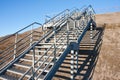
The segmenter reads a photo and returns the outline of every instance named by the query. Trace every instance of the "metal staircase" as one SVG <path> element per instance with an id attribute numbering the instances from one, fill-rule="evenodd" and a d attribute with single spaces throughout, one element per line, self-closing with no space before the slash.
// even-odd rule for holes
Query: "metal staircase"
<path id="1" fill-rule="evenodd" d="M 0 80 L 28 80 L 26 79 L 33 80 L 51 80 L 52 78 L 67 55 L 67 54 L 71 53 L 73 56 L 75 52 L 76 54 L 76 58 L 77 60 L 78 48 L 80 43 L 84 35 L 89 28 L 91 31 L 91 37 L 92 35 L 93 26 L 95 26 L 94 21 L 95 20 L 94 15 L 95 13 L 93 9 L 90 4 L 90 6 L 80 9 L 69 10 L 67 9 L 60 13 L 43 24 L 43 25 L 39 23 L 35 22 L 31 24 L 17 32 L 4 38 L 0 40 L 0 45 L 7 43 L 7 41 L 8 41 L 14 38 L 15 43 L 13 45 L 13 43 L 0 52 Z M 73 72 L 73 67 L 71 67 L 71 79 L 74 79 Z M 33 28 L 33 26 L 37 26 L 35 25 L 39 25 L 39 28 Z M 25 36 L 21 36 L 22 34 L 20 33 L 24 32 Z M 73 66 L 73 61 L 71 61 L 71 66 Z M 27 32 L 23 31 L 26 30 L 27 30 Z M 30 28 L 30 30 L 27 29 Z M 77 64 L 76 67 L 78 66 Z"/>

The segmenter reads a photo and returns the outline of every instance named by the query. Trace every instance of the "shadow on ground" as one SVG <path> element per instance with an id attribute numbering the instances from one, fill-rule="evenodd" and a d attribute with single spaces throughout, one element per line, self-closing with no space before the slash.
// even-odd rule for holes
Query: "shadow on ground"
<path id="1" fill-rule="evenodd" d="M 102 43 L 102 40 L 104 32 L 104 27 L 99 27 L 95 30 L 97 31 L 93 31 L 93 37 L 94 38 L 90 39 L 90 31 L 87 31 L 87 32 L 83 38 L 80 44 L 80 47 L 78 59 L 78 70 L 76 74 L 75 72 L 74 78 L 75 76 L 75 80 L 91 80 L 93 76 L 96 65 L 98 60 L 101 47 Z M 71 57 L 70 59 L 71 55 L 69 53 L 66 58 L 55 75 L 53 79 L 54 80 L 70 80 L 70 75 L 71 77 L 70 70 L 70 65 Z"/>

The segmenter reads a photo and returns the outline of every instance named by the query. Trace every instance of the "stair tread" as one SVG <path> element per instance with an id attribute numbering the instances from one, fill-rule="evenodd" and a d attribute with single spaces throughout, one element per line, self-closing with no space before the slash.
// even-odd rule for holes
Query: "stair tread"
<path id="1" fill-rule="evenodd" d="M 14 68 L 10 68 L 12 69 L 8 69 L 7 72 L 13 73 L 18 75 L 23 76 L 23 75 L 25 72 L 26 71 L 16 69 Z M 25 76 L 29 78 L 30 77 L 30 73 Z"/>
<path id="2" fill-rule="evenodd" d="M 48 50 L 35 50 L 35 52 L 44 52 L 42 53 L 46 52 Z M 61 50 L 59 53 L 63 53 Z M 54 52 L 52 51 L 48 51 L 49 52 Z M 33 50 L 30 51 L 33 52 Z M 37 55 L 37 54 L 36 53 L 36 55 Z M 39 56 L 39 55 L 38 54 L 38 56 Z"/>
<path id="3" fill-rule="evenodd" d="M 48 46 L 36 46 L 36 48 L 51 48 L 49 47 L 54 48 L 54 45 L 53 47 L 49 46 Z M 59 49 L 60 48 L 64 48 L 65 50 L 66 46 L 58 46 L 60 47 L 55 47 Z M 73 40 L 73 39 L 72 38 L 72 40 Z"/>
<path id="4" fill-rule="evenodd" d="M 26 56 L 28 56 L 32 57 L 34 55 L 30 54 L 26 54 Z M 37 57 L 42 57 L 42 55 L 36 55 L 38 56 L 34 56 Z M 49 57 L 52 58 L 54 58 L 54 56 Z M 58 59 L 60 57 L 55 57 Z M 43 57 L 47 57 L 49 56 L 45 56 Z M 61 53 L 62 53 L 62 52 L 61 51 Z"/>
<path id="5" fill-rule="evenodd" d="M 33 65 L 28 65 L 17 63 L 13 64 L 16 66 L 18 66 L 24 68 L 28 68 L 28 69 Z M 45 72 L 49 72 L 49 69 L 46 69 Z M 38 70 L 42 71 L 43 70 L 43 66 L 41 70 L 41 68 Z M 35 69 L 39 68 L 37 67 L 39 66 L 35 66 Z"/>
<path id="6" fill-rule="evenodd" d="M 31 61 L 33 60 L 22 58 L 20 60 L 29 62 L 33 62 Z M 52 62 L 49 64 L 54 65 L 54 62 Z M 43 63 L 42 59 L 40 62 L 39 60 L 39 63 Z M 47 64 L 50 62 L 46 61 L 45 64 Z M 36 61 L 35 60 L 35 62 L 36 62 Z"/>
<path id="7" fill-rule="evenodd" d="M 38 43 L 41 45 L 50 45 L 55 43 Z M 59 44 L 62 45 L 67 43 L 57 43 L 55 44 Z"/>

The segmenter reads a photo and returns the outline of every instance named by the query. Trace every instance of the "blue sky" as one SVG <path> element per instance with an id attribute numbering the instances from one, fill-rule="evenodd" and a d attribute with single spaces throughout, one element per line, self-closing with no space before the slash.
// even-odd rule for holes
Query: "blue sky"
<path id="1" fill-rule="evenodd" d="M 43 23 L 45 20 L 45 15 L 53 16 L 54 15 L 68 8 L 69 9 L 74 7 L 81 8 L 82 6 L 91 4 L 95 10 L 98 15 L 98 13 L 115 12 L 120 12 L 120 0 L 0 0 L 0 36 L 1 36 L 13 33 L 35 21 L 38 22 Z"/>

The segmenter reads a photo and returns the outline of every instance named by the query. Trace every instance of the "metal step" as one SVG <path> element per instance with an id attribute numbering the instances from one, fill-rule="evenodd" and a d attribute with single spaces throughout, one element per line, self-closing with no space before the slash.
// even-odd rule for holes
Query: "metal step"
<path id="1" fill-rule="evenodd" d="M 22 75 L 26 72 L 25 71 L 14 69 L 16 68 L 11 68 L 13 69 L 8 69 L 5 75 L 7 74 L 8 75 L 9 73 L 10 77 L 18 76 L 17 77 L 18 79 L 17 80 L 22 76 L 24 76 Z M 29 80 L 32 74 L 33 73 L 27 73 L 29 74 L 25 75 L 24 80 Z M 36 76 L 39 74 L 35 74 L 35 77 L 34 77 L 36 80 Z M 10 79 L 13 80 L 15 79 Z M 47 72 L 49 72 L 48 70 Z M 41 68 L 41 70 L 42 70 L 42 69 Z"/>
<path id="2" fill-rule="evenodd" d="M 44 53 L 48 50 L 35 50 L 35 53 L 41 53 L 42 54 L 43 53 Z M 53 47 L 50 51 L 47 52 L 49 53 L 53 53 L 53 49 L 54 51 Z M 64 52 L 64 49 L 62 49 L 62 51 L 56 53 L 62 53 L 63 50 Z M 41 55 L 39 54 L 34 54 L 38 56 Z M 33 50 L 30 51 L 33 52 Z M 39 48 L 38 46 L 37 48 Z M 32 54 L 31 52 L 30 54 Z M 57 50 L 57 49 L 56 48 L 56 50 Z M 51 52 L 51 50 L 52 50 L 52 51 Z"/>
<path id="3" fill-rule="evenodd" d="M 22 76 L 24 76 L 22 75 L 26 72 L 24 71 L 13 68 L 9 69 L 8 69 L 5 74 L 15 77 L 20 78 Z M 26 78 L 30 78 L 30 74 L 25 76 Z"/>
<path id="4" fill-rule="evenodd" d="M 34 56 L 30 54 L 26 54 L 26 56 L 32 57 Z M 41 55 L 37 55 L 34 57 L 39 57 L 37 58 L 43 57 Z M 54 56 L 50 56 L 50 58 L 54 58 Z M 44 58 L 45 58 L 49 57 L 45 55 Z M 59 57 L 55 57 L 58 59 L 59 59 Z M 62 52 L 61 51 L 61 53 L 62 53 Z"/>
<path id="5" fill-rule="evenodd" d="M 32 62 L 34 61 L 22 58 L 19 60 L 29 62 L 33 63 Z M 54 65 L 54 62 L 53 62 L 51 63 L 50 64 L 50 65 Z M 43 63 L 43 61 L 39 61 L 39 63 Z M 45 62 L 45 64 L 49 64 L 49 62 Z M 35 60 L 35 62 L 36 62 L 36 61 Z"/>
<path id="6" fill-rule="evenodd" d="M 54 45 L 52 48 L 51 45 L 49 46 L 50 45 L 46 45 L 44 46 L 36 46 L 36 48 L 45 49 L 46 47 L 46 49 L 51 47 L 51 48 L 55 49 L 54 48 Z M 60 47 L 55 47 L 59 49 L 60 48 L 65 49 L 67 47 L 65 46 L 58 46 Z"/>
<path id="7" fill-rule="evenodd" d="M 23 68 L 30 69 L 30 67 L 33 65 L 25 65 L 17 63 L 15 63 L 14 66 Z M 39 69 L 39 71 L 42 71 L 44 69 Z M 49 72 L 49 70 L 45 70 L 45 72 Z M 35 68 L 36 71 L 37 67 L 37 65 Z"/>
<path id="8" fill-rule="evenodd" d="M 55 43 L 53 43 L 39 43 L 39 45 L 51 45 Z M 56 45 L 63 45 L 67 43 L 65 43 L 56 43 Z"/>

